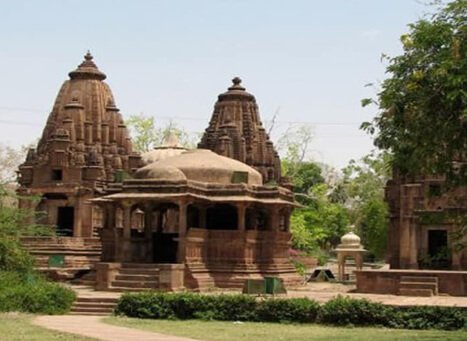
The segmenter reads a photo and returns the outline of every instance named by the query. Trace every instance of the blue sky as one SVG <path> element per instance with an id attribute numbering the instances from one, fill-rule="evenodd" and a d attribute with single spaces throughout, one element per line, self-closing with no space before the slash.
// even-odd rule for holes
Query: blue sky
<path id="1" fill-rule="evenodd" d="M 291 125 L 307 124 L 312 126 L 315 134 L 308 156 L 316 161 L 328 163 L 338 168 L 342 167 L 352 158 L 360 158 L 372 149 L 371 139 L 358 129 L 360 123 L 375 115 L 375 108 L 361 109 L 360 100 L 375 94 L 377 90 L 363 85 L 372 82 L 377 83 L 385 78 L 384 67 L 380 60 L 381 54 L 396 55 L 401 52 L 399 36 L 407 31 L 407 24 L 420 18 L 430 9 L 417 0 L 291 0 L 287 1 L 265 0 L 122 1 L 116 0 L 82 1 L 13 1 L 1 0 L 0 8 L 0 143 L 16 146 L 28 143 L 39 137 L 58 90 L 70 71 L 80 63 L 85 52 L 90 49 L 99 68 L 106 73 L 118 106 L 125 116 L 141 113 L 154 116 L 159 124 L 164 125 L 171 119 L 189 131 L 202 132 L 207 126 L 217 95 L 225 90 L 234 76 L 240 76 L 248 91 L 256 95 L 263 121 L 267 122 L 277 112 L 277 121 L 272 135 L 275 140 Z"/>

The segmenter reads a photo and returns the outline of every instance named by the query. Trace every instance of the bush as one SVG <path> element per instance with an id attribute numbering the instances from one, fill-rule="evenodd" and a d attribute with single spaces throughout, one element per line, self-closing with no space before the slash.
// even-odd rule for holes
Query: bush
<path id="1" fill-rule="evenodd" d="M 16 311 L 32 313 L 53 314 L 59 314 L 67 312 L 70 308 L 75 298 L 75 294 L 72 290 L 57 283 L 49 282 L 42 277 L 34 273 L 20 274 L 16 272 L 6 272 L 0 272 L 0 311 Z"/>
<path id="2" fill-rule="evenodd" d="M 393 328 L 426 329 L 432 328 L 437 329 L 451 330 L 463 328 L 466 320 L 464 312 L 458 308 L 448 307 L 431 307 L 417 306 L 408 308 L 390 307 L 363 299 L 356 299 L 338 296 L 321 306 L 315 301 L 305 298 L 280 299 L 270 298 L 260 301 L 250 296 L 244 295 L 222 295 L 216 296 L 191 293 L 177 293 L 145 292 L 133 294 L 124 294 L 119 300 L 114 313 L 130 317 L 160 319 L 190 319 L 194 318 L 211 320 L 301 323 L 307 323 L 320 322 L 333 325 L 384 326 Z"/>
<path id="3" fill-rule="evenodd" d="M 270 322 L 285 322 L 292 323 L 290 322 L 308 323 L 315 322 L 320 307 L 317 302 L 306 298 L 293 298 L 291 299 L 268 299 L 258 304 L 257 311 L 257 318 L 259 321 Z"/>
<path id="4" fill-rule="evenodd" d="M 379 325 L 388 325 L 388 318 L 392 315 L 392 308 L 383 305 L 379 303 L 371 302 L 365 299 L 355 299 L 347 297 L 338 296 L 322 305 L 319 315 L 319 319 L 322 323 L 337 325 L 354 325 L 358 326 Z"/>
<path id="5" fill-rule="evenodd" d="M 393 328 L 416 329 L 430 329 L 453 330 L 464 328 L 467 322 L 465 313 L 460 309 L 456 307 L 421 306 L 403 307 L 390 307 L 363 299 L 355 299 L 340 296 L 329 301 L 322 306 L 319 313 L 319 320 L 324 323 L 336 325 L 349 325 L 362 326 L 379 325 Z"/>
<path id="6" fill-rule="evenodd" d="M 431 329 L 454 330 L 464 328 L 466 325 L 466 318 L 465 314 L 461 309 L 454 307 L 421 306 L 413 306 L 415 307 L 403 308 L 398 309 L 394 318 L 389 321 L 389 326 L 397 328 L 414 329 Z"/>

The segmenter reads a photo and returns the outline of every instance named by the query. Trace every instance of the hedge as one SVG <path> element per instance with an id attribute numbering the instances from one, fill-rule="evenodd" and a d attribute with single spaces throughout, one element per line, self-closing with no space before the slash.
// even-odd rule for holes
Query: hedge
<path id="1" fill-rule="evenodd" d="M 341 326 L 381 326 L 393 328 L 418 329 L 433 329 L 454 330 L 466 327 L 466 315 L 461 309 L 454 307 L 415 306 L 408 308 L 387 306 L 366 300 L 339 296 L 320 306 L 316 301 L 306 298 L 293 298 L 289 299 L 277 298 L 257 299 L 253 297 L 239 294 L 229 295 L 206 295 L 191 293 L 177 293 L 145 292 L 141 293 L 123 294 L 119 300 L 115 311 L 116 315 L 125 315 L 129 317 L 157 319 L 201 319 L 231 321 L 279 322 L 294 323 L 320 323 Z"/>
<path id="2" fill-rule="evenodd" d="M 15 272 L 0 271 L 0 312 L 18 311 L 22 312 L 48 314 L 62 314 L 69 311 L 75 298 L 75 293 L 70 289 L 60 284 L 47 281 L 41 276 L 35 273 L 20 274 Z"/>

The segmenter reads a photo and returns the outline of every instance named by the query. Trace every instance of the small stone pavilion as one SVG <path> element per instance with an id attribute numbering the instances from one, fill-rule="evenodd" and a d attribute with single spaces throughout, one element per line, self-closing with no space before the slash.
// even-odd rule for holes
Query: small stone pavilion
<path id="1" fill-rule="evenodd" d="M 239 86 L 240 80 L 236 78 L 228 92 L 219 96 L 222 106 L 221 114 L 217 102 L 211 125 L 216 121 L 219 126 L 208 130 L 207 135 L 224 140 L 210 143 L 214 149 L 221 144 L 226 148 L 217 150 L 220 154 L 235 155 L 225 151 L 241 151 L 242 159 L 254 160 L 256 156 L 262 175 L 258 170 L 230 157 L 220 155 L 208 149 L 182 150 L 173 139 L 162 147 L 143 155 L 146 165 L 135 172 L 134 178 L 125 180 L 118 189 L 113 188 L 92 202 L 100 207 L 104 218 L 103 227 L 100 231 L 103 249 L 101 262 L 96 265 L 97 285 L 99 289 L 119 290 L 136 285 L 171 290 L 185 288 L 201 290 L 211 287 L 240 288 L 246 279 L 272 276 L 281 278 L 287 286 L 302 282 L 289 259 L 290 238 L 289 217 L 295 205 L 292 192 L 288 189 L 264 184 L 265 180 L 279 179 L 280 173 L 275 167 L 278 158 L 261 125 L 253 97 Z M 135 282 L 137 271 L 154 271 L 153 281 Z M 246 139 L 238 128 L 244 126 L 251 139 Z M 224 135 L 229 130 L 232 137 Z M 259 158 L 258 151 L 264 152 Z"/>

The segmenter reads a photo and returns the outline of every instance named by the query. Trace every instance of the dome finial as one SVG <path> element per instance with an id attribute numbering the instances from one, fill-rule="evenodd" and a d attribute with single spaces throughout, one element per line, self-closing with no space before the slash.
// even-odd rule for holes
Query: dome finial
<path id="1" fill-rule="evenodd" d="M 90 50 L 87 50 L 87 52 L 85 56 L 84 57 L 86 61 L 91 61 L 93 58 L 92 53 L 91 55 Z"/>
<path id="2" fill-rule="evenodd" d="M 238 85 L 242 82 L 241 78 L 240 78 L 237 76 L 232 79 L 233 84 L 237 86 Z"/>
<path id="3" fill-rule="evenodd" d="M 241 85 L 242 79 L 239 77 L 237 76 L 232 79 L 232 80 L 233 85 L 227 89 L 230 90 L 236 90 L 245 91 L 245 88 Z"/>

